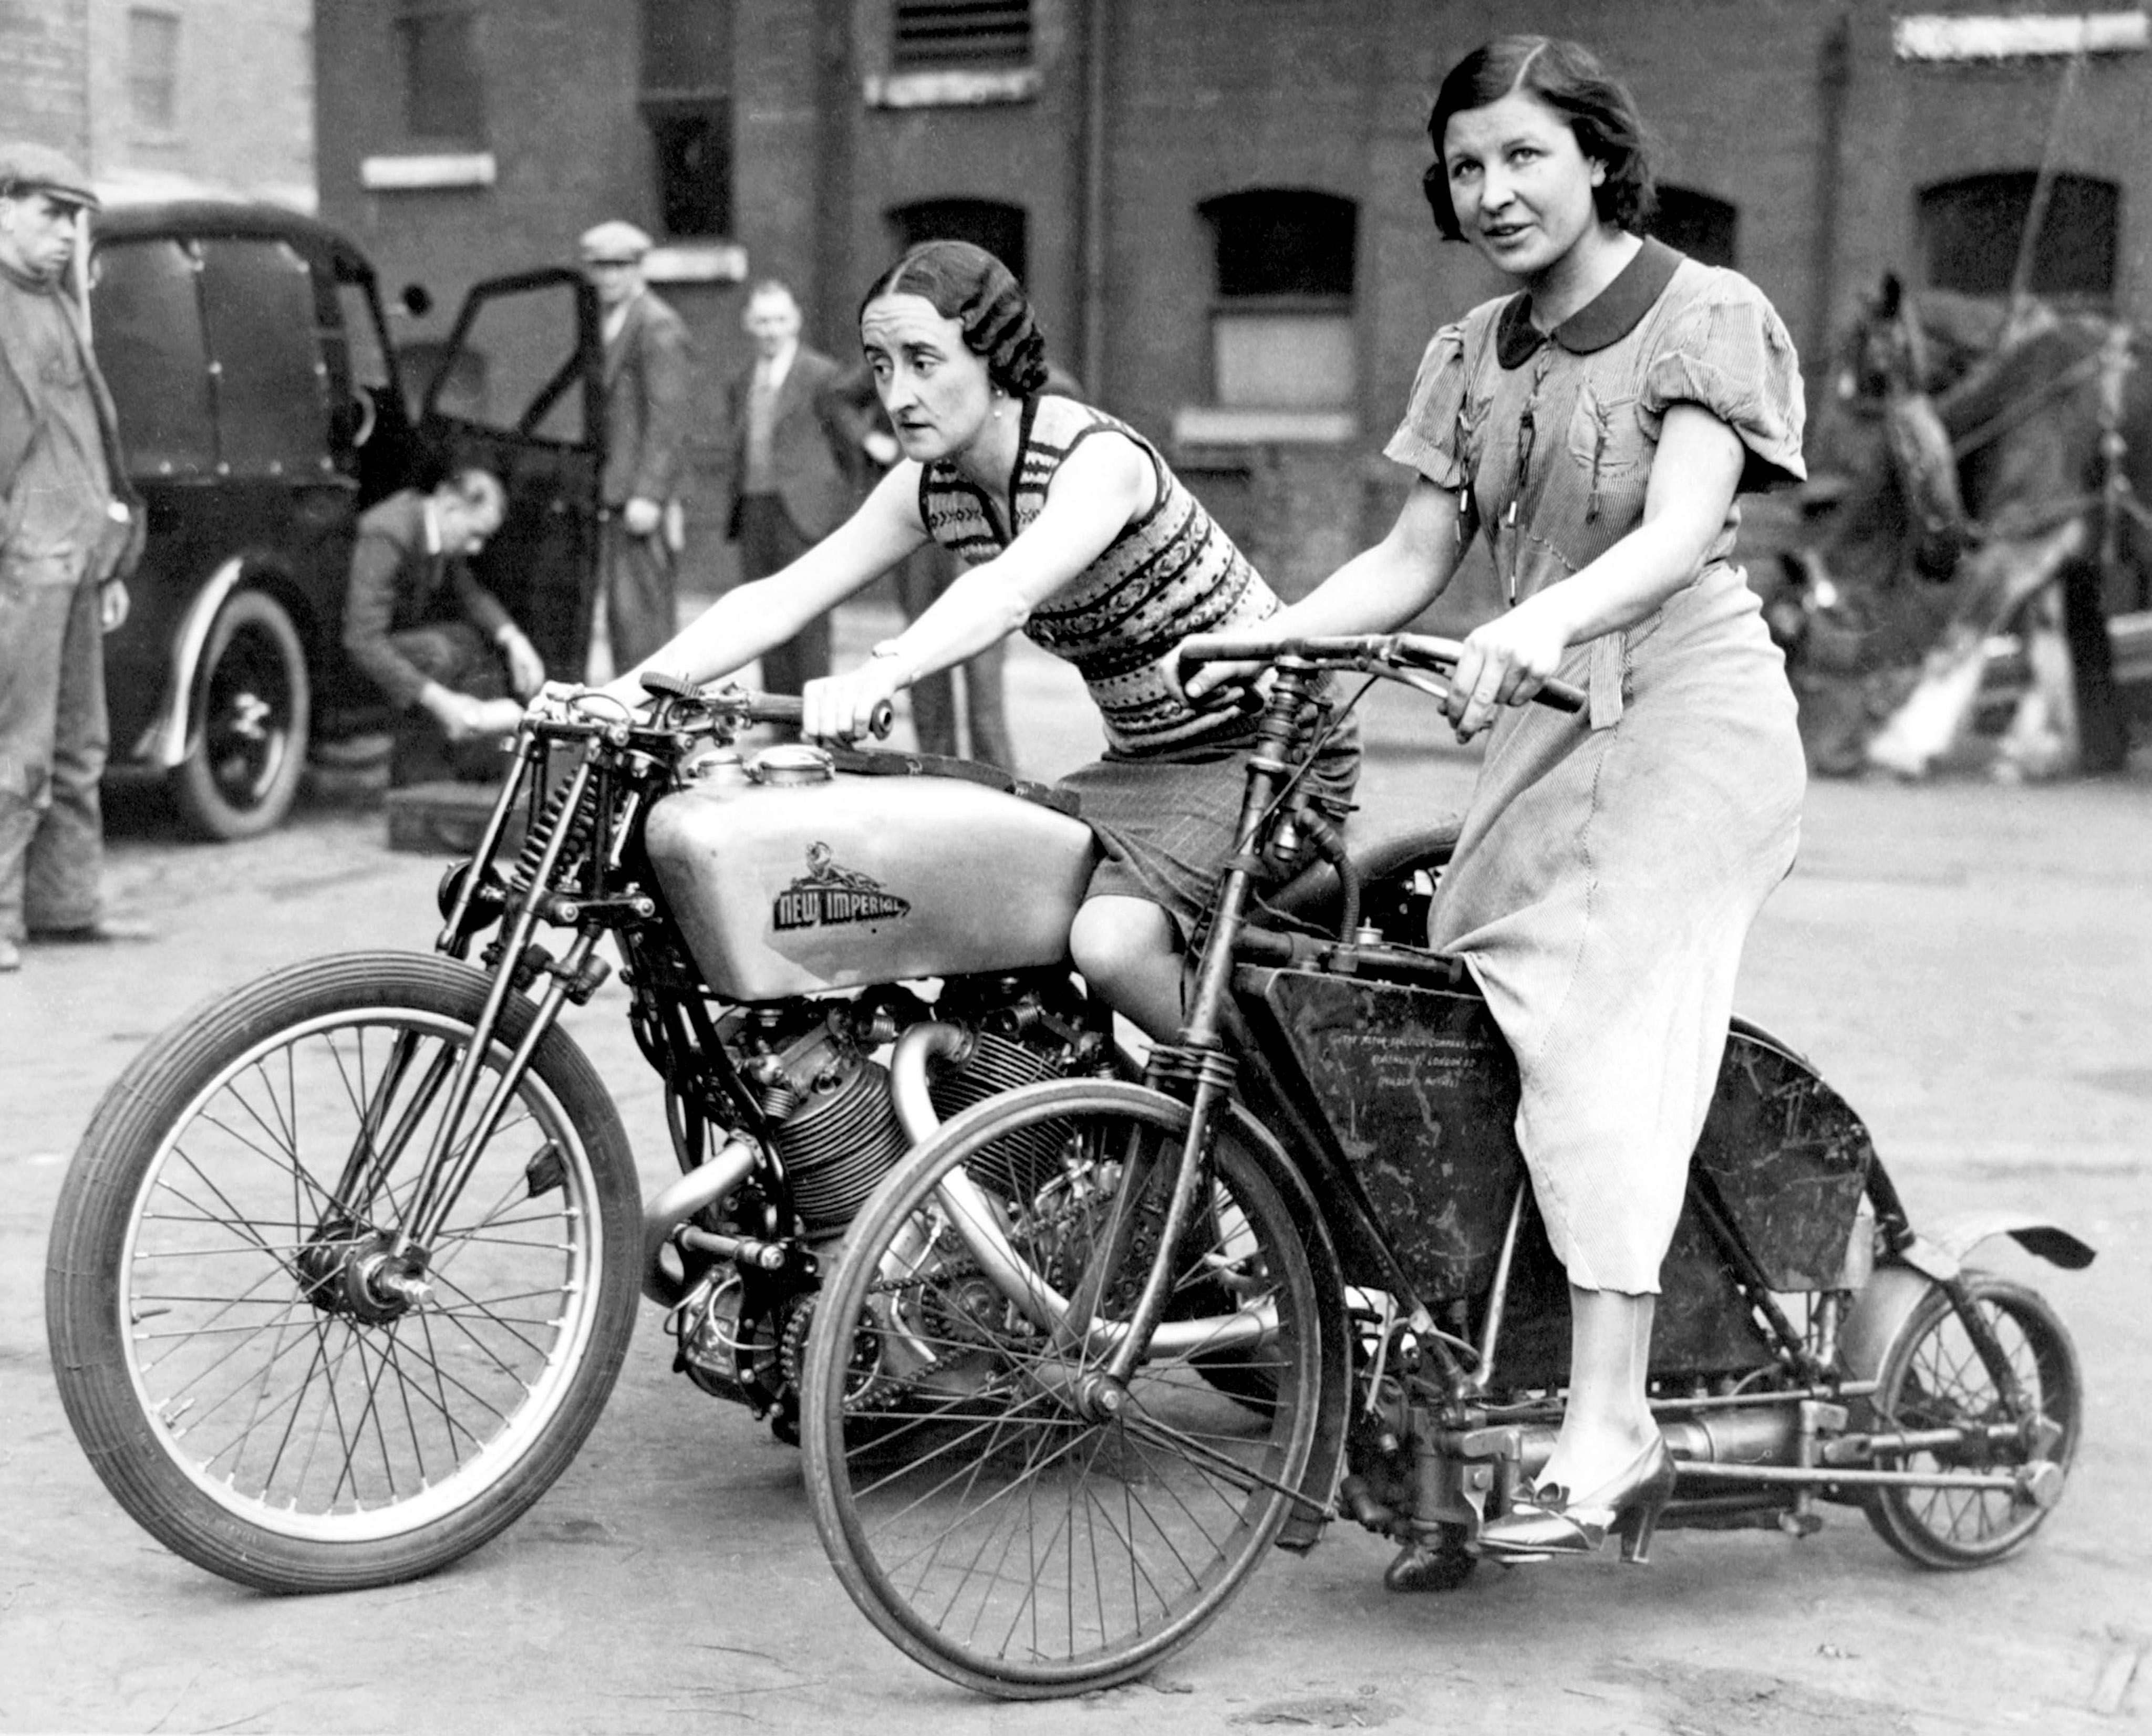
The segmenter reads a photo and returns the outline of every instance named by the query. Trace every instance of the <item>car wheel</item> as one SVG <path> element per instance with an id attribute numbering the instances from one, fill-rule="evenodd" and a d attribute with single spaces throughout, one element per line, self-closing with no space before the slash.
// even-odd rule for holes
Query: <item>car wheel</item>
<path id="1" fill-rule="evenodd" d="M 253 836 L 276 827 L 292 805 L 304 766 L 310 715 L 310 687 L 301 640 L 287 610 L 272 596 L 256 590 L 234 593 L 216 615 L 190 702 L 186 755 L 170 776 L 180 817 L 190 832 L 220 842 Z"/>

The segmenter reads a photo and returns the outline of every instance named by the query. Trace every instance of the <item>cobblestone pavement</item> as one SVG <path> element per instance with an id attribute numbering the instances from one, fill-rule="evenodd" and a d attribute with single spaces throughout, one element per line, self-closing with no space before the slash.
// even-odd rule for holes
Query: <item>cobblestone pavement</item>
<path id="1" fill-rule="evenodd" d="M 277 836 L 220 849 L 181 845 L 145 821 L 114 843 L 112 886 L 163 938 L 105 953 L 38 951 L 0 989 L 0 1730 L 510 1731 L 699 1728 L 911 1732 L 1228 1730 L 1261 1726 L 1552 1733 L 2110 1730 L 2141 1723 L 2152 1698 L 2138 1663 L 2152 1629 L 2152 1505 L 2134 1478 L 2134 1422 L 2152 1415 L 2152 1283 L 2145 1257 L 2152 1099 L 2152 761 L 2124 779 L 2050 788 L 1824 784 L 1812 792 L 1802 863 L 1766 911 L 1743 971 L 1742 1008 L 1807 1051 L 1865 1117 L 1918 1219 L 2005 1205 L 2047 1211 L 2104 1249 L 2079 1275 L 1997 1258 L 2041 1285 L 2075 1330 L 2090 1391 L 2090 1431 L 2068 1496 L 2039 1541 L 2004 1567 L 1946 1577 L 1907 1569 L 1846 1509 L 1814 1537 L 1673 1532 L 1642 1572 L 1606 1561 L 1480 1575 L 1452 1596 L 1396 1600 L 1380 1588 L 1387 1546 L 1342 1526 L 1306 1560 L 1276 1556 L 1207 1634 L 1141 1683 L 1058 1707 L 998 1707 L 959 1694 L 886 1647 L 845 1601 L 811 1533 L 794 1452 L 672 1374 L 654 1311 L 646 1310 L 617 1396 L 578 1462 L 529 1516 L 477 1555 L 424 1582 L 377 1592 L 309 1600 L 263 1598 L 206 1576 L 141 1535 L 104 1494 L 59 1413 L 41 1316 L 44 1237 L 65 1162 L 99 1095 L 139 1045 L 200 996 L 310 953 L 430 944 L 435 862 L 387 853 L 380 811 L 315 801 Z M 1462 802 L 1472 759 L 1438 744 L 1429 706 L 1387 690 L 1369 724 L 1368 804 Z M 1031 775 L 1051 775 L 1087 757 L 1098 738 L 1065 671 L 1023 649 L 1011 660 L 1013 716 Z M 667 1169 L 656 1081 L 633 1050 L 614 985 L 568 1021 L 617 1093 L 650 1183 Z M 854 654 L 891 624 L 864 610 L 843 619 L 840 644 Z"/>

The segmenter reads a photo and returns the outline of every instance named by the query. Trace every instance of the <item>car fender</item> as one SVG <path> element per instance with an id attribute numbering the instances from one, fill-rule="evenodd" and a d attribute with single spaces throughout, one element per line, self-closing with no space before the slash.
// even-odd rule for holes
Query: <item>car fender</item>
<path id="1" fill-rule="evenodd" d="M 166 772 L 180 765 L 185 757 L 190 697 L 216 616 L 243 575 L 244 563 L 236 556 L 221 564 L 189 603 L 178 631 L 173 636 L 166 684 L 155 715 L 136 749 L 134 758 Z"/>
<path id="2" fill-rule="evenodd" d="M 189 750 L 188 731 L 191 696 L 217 615 L 232 594 L 246 587 L 262 590 L 287 611 L 304 640 L 308 631 L 307 607 L 280 568 L 256 556 L 235 555 L 222 562 L 188 604 L 172 642 L 166 683 L 152 720 L 138 740 L 134 760 L 166 772 L 182 763 Z"/>

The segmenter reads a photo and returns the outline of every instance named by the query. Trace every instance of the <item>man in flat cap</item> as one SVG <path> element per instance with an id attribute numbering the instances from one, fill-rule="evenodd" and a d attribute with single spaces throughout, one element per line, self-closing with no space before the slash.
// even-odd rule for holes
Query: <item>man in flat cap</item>
<path id="1" fill-rule="evenodd" d="M 21 941 L 97 941 L 142 938 L 138 931 L 102 918 L 99 785 L 109 747 L 101 634 L 119 625 L 126 612 L 125 575 L 140 551 L 142 517 L 127 483 L 113 407 L 66 281 L 85 212 L 99 204 L 86 175 L 62 153 L 32 143 L 0 146 L 0 971 L 19 969 Z"/>
<path id="2" fill-rule="evenodd" d="M 690 387 L 690 359 L 687 331 L 678 313 L 647 288 L 642 265 L 652 239 L 632 223 L 613 220 L 598 224 L 581 237 L 582 267 L 596 290 L 603 322 L 607 444 L 601 498 L 607 514 L 602 533 L 601 585 L 613 668 L 624 671 L 662 645 L 676 632 L 674 568 L 680 543 L 679 493 Z"/>

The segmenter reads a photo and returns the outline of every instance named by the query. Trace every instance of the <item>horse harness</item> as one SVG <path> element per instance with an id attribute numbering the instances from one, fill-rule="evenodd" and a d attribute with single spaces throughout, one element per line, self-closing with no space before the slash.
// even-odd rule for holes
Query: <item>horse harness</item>
<path id="1" fill-rule="evenodd" d="M 2004 534 L 1992 524 L 1975 520 L 1965 509 L 1957 482 L 1957 465 L 2023 423 L 2048 403 L 2074 392 L 2089 381 L 2097 382 L 2096 411 L 2103 473 L 2099 489 L 2055 500 L 2029 519 L 2011 523 L 2007 534 L 2013 540 L 2038 536 L 2094 508 L 2101 512 L 2100 558 L 2104 567 L 2118 558 L 2120 521 L 2125 517 L 2152 531 L 2152 511 L 2134 498 L 2124 467 L 2128 448 L 2122 425 L 2125 382 L 2134 362 L 2132 329 L 2126 321 L 2110 321 L 2103 342 L 2079 360 L 1953 440 L 1921 381 L 1924 369 L 1908 367 L 1914 385 L 1891 380 L 1884 411 L 1889 446 L 1906 499 L 1926 538 L 1964 549 Z M 1926 356 L 1916 320 L 1897 316 L 1906 357 L 1913 363 Z M 2013 340 L 2007 335 L 1997 355 L 2006 354 Z"/>

